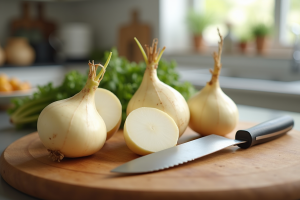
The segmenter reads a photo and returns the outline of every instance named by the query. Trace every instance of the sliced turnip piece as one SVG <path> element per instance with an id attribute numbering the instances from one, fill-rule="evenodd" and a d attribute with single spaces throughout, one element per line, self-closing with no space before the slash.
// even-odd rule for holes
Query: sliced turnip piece
<path id="1" fill-rule="evenodd" d="M 119 128 L 121 123 L 122 115 L 122 107 L 120 101 L 116 96 L 116 95 L 111 92 L 108 90 L 101 88 L 97 88 L 96 92 L 95 93 L 95 102 L 96 108 L 98 112 L 104 121 L 106 126 L 107 132 L 107 136 L 106 140 L 107 140 L 112 137 L 113 134 L 118 131 Z"/>
<path id="2" fill-rule="evenodd" d="M 134 152 L 140 155 L 144 155 L 163 150 L 172 147 L 176 145 L 179 137 L 179 131 L 178 127 L 173 119 L 169 115 L 162 111 L 155 108 L 143 107 L 136 109 L 129 114 L 125 122 L 124 131 L 124 135 L 127 146 Z"/>

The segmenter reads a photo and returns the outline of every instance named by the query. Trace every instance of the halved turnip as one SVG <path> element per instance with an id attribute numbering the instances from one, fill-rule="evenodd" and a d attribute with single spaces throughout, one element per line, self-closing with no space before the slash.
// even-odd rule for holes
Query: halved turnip
<path id="1" fill-rule="evenodd" d="M 159 109 L 146 107 L 142 107 L 134 110 L 129 114 L 125 122 L 124 129 L 124 136 L 127 146 L 135 153 L 140 155 L 144 155 L 159 151 L 175 146 L 177 143 L 179 135 L 179 131 L 178 127 L 173 119 L 167 114 Z"/>
<path id="2" fill-rule="evenodd" d="M 106 126 L 107 134 L 106 140 L 107 140 L 113 136 L 113 134 L 117 132 L 120 126 L 122 117 L 122 106 L 119 99 L 117 98 L 115 94 L 114 94 L 108 90 L 101 88 L 97 88 L 96 92 L 95 93 L 95 102 L 96 108 L 98 112 L 104 121 Z"/>

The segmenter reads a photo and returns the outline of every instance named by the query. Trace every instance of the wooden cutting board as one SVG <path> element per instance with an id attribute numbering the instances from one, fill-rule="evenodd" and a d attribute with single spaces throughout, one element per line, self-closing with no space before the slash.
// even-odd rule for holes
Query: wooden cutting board
<path id="1" fill-rule="evenodd" d="M 47 157 L 48 153 L 40 141 L 37 133 L 33 133 L 22 138 L 11 144 L 2 154 L 0 167 L 1 175 L 8 184 L 25 193 L 43 199 L 157 199 L 241 199 L 245 200 L 256 199 L 300 199 L 300 131 L 293 130 L 276 140 L 244 150 L 237 147 L 229 147 L 218 152 L 185 164 L 159 172 L 136 175 L 123 175 L 110 173 L 110 170 L 122 164 L 138 157 L 127 148 L 121 130 L 112 137 L 98 153 L 88 157 L 73 159 L 65 159 L 60 163 L 55 163 Z M 181 143 L 200 137 L 189 128 L 180 140 Z M 250 127 L 254 124 L 240 122 L 237 128 L 242 129 Z M 227 136 L 233 139 L 235 131 Z"/>

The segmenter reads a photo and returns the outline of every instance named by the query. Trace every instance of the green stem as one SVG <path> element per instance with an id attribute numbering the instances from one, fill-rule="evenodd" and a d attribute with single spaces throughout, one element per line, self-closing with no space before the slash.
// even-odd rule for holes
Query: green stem
<path id="1" fill-rule="evenodd" d="M 104 73 L 104 71 L 107 67 L 110 61 L 112 54 L 112 52 L 110 52 L 109 56 L 105 64 L 99 73 L 96 77 L 96 80 L 99 80 L 100 78 Z"/>
<path id="2" fill-rule="evenodd" d="M 47 102 L 46 104 L 42 104 L 36 105 L 32 108 L 28 109 L 20 114 L 18 115 L 15 116 L 17 117 L 24 117 L 30 115 L 32 115 L 34 113 L 39 113 L 48 105 L 49 105 Z"/>
<path id="3" fill-rule="evenodd" d="M 134 37 L 134 39 L 139 47 L 141 52 L 142 52 L 143 58 L 144 56 L 145 63 L 148 64 L 148 59 L 146 54 L 143 48 L 140 43 L 136 37 Z"/>
<path id="4" fill-rule="evenodd" d="M 157 59 L 156 64 L 158 64 L 161 58 L 164 51 L 165 51 L 165 46 L 161 51 Z"/>
<path id="5" fill-rule="evenodd" d="M 38 115 L 34 115 L 30 117 L 20 118 L 14 119 L 16 120 L 12 122 L 15 124 L 15 125 L 27 123 L 34 122 L 38 120 L 39 114 Z"/>
<path id="6" fill-rule="evenodd" d="M 13 117 L 18 115 L 25 110 L 30 107 L 43 102 L 47 102 L 55 97 L 46 97 L 44 98 L 39 99 L 35 100 L 30 100 L 32 101 L 28 102 L 20 107 L 13 113 L 12 113 L 11 117 Z"/>

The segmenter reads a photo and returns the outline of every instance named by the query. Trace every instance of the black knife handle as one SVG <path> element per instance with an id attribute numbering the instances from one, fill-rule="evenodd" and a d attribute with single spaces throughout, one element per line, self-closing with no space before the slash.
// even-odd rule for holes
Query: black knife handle
<path id="1" fill-rule="evenodd" d="M 237 145 L 241 148 L 246 149 L 254 145 L 267 142 L 277 138 L 281 136 L 293 128 L 294 124 L 294 121 L 292 117 L 288 116 L 282 116 L 262 123 L 248 129 L 244 130 L 238 130 L 235 136 L 235 139 L 238 140 L 247 141 L 244 143 L 239 144 Z"/>

